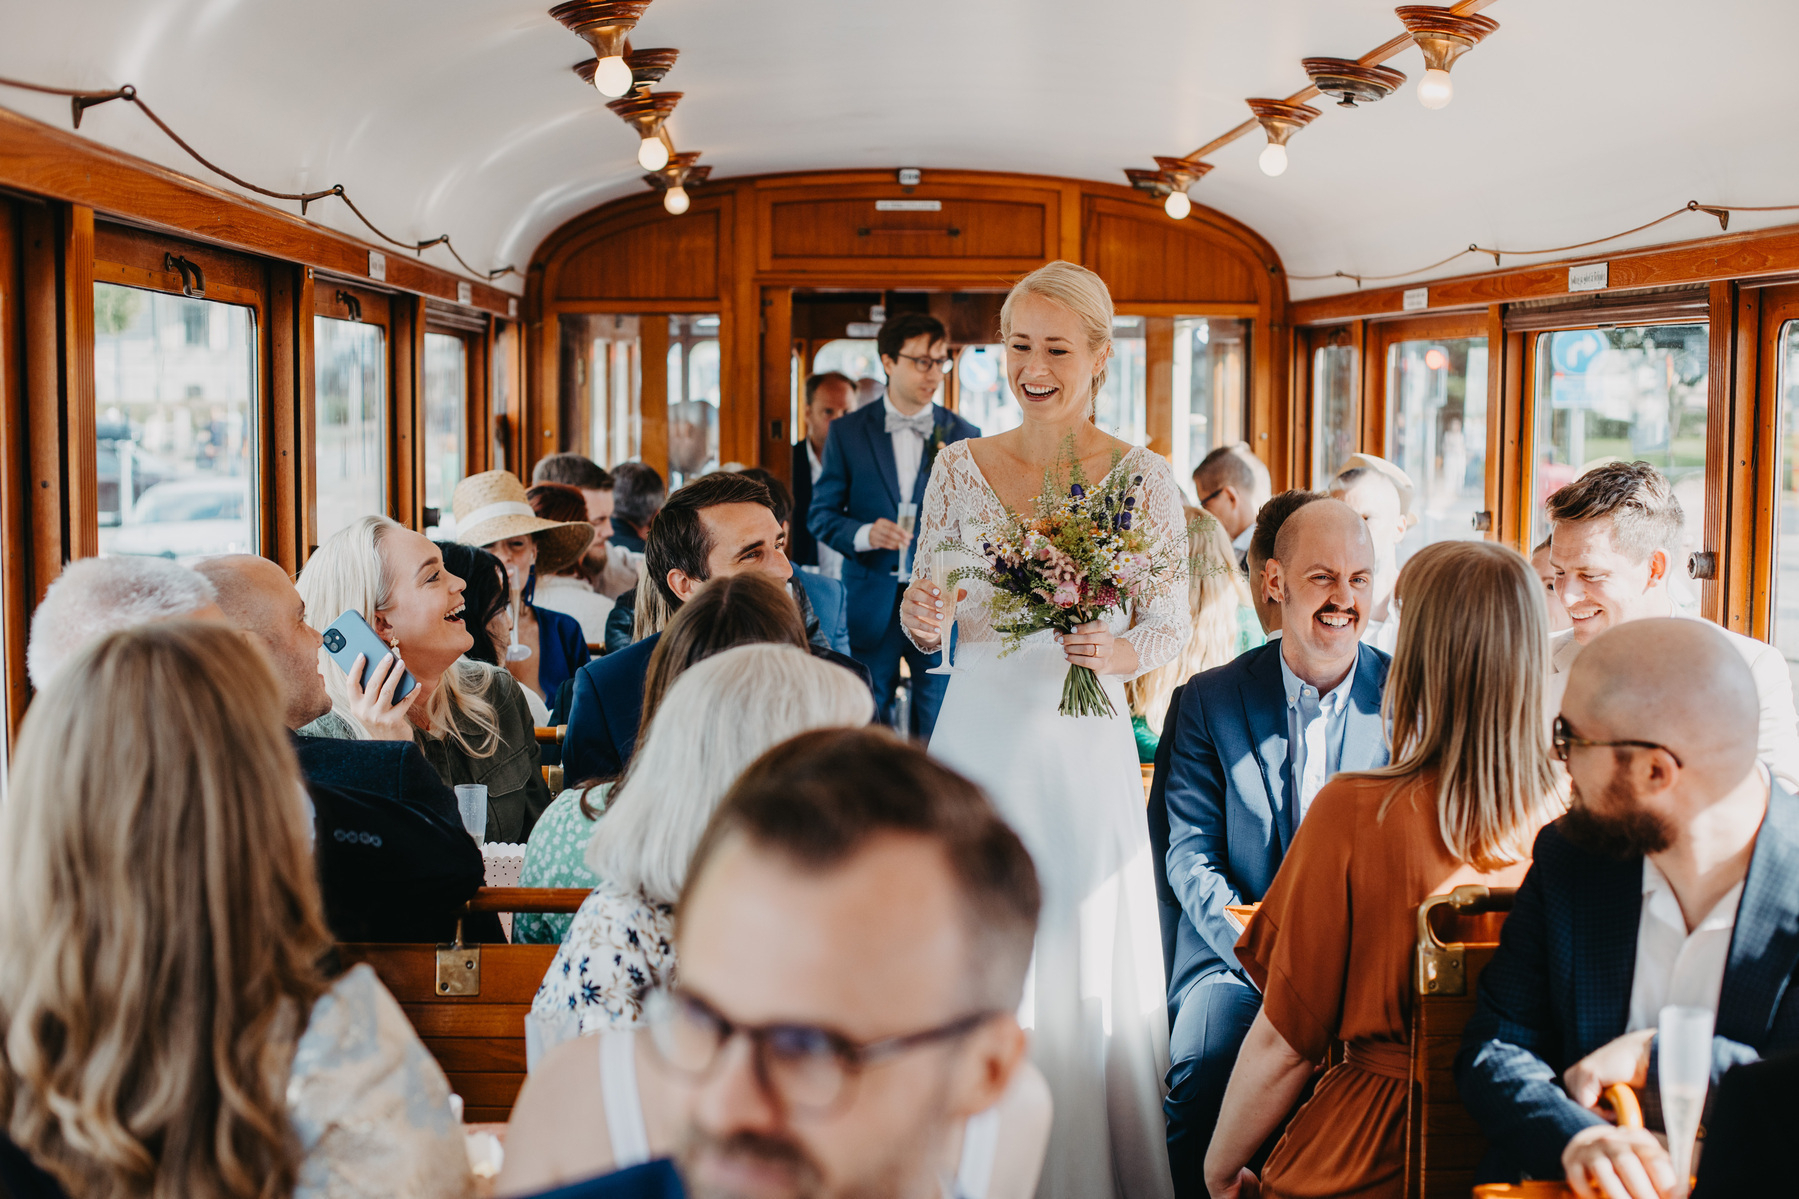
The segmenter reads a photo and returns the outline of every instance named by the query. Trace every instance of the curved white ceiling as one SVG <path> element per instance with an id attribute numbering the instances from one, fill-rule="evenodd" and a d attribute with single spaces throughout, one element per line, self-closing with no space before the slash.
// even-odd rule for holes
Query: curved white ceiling
<path id="1" fill-rule="evenodd" d="M 1486 11 L 1502 28 L 1455 67 L 1455 103 L 1427 112 L 1406 88 L 1385 102 L 1353 111 L 1334 108 L 1292 140 L 1290 170 L 1273 180 L 1257 171 L 1258 137 L 1222 149 L 1194 197 L 1246 222 L 1270 240 L 1292 274 L 1387 273 L 1425 265 L 1471 242 L 1525 249 L 1582 241 L 1646 221 L 1691 199 L 1734 204 L 1799 203 L 1799 162 L 1785 110 L 1788 48 L 1799 40 L 1799 4 L 1696 5 L 1682 0 L 1496 0 Z M 986 168 L 1117 181 L 1155 154 L 1183 154 L 1245 119 L 1244 96 L 1286 96 L 1306 83 L 1298 61 L 1306 55 L 1360 56 L 1400 30 L 1390 4 L 1371 0 L 913 0 L 885 5 L 868 0 L 654 0 L 633 41 L 682 51 L 664 86 L 686 93 L 669 126 L 678 148 L 702 151 L 718 176 L 832 167 Z M 365 212 L 399 238 L 449 234 L 475 266 L 524 265 L 541 237 L 578 211 L 642 188 L 632 135 L 569 70 L 587 48 L 547 16 L 549 0 L 97 0 L 0 0 L 0 75 L 95 89 L 129 82 L 202 152 L 244 177 L 283 191 L 345 184 Z M 210 178 L 137 113 L 117 102 L 88 112 L 82 134 L 180 170 Z M 68 102 L 0 87 L 0 104 L 67 127 Z M 1650 244 L 1716 233 L 1712 219 L 1689 214 L 1617 245 Z M 334 228 L 367 236 L 342 205 L 327 200 L 311 213 Z M 1344 290 L 1346 281 L 1294 282 L 1295 298 Z M 1794 220 L 1794 215 L 1734 218 L 1732 230 Z M 1391 63 L 1416 80 L 1422 59 L 1410 48 Z M 1434 275 L 1476 271 L 1491 261 L 1468 256 Z"/>

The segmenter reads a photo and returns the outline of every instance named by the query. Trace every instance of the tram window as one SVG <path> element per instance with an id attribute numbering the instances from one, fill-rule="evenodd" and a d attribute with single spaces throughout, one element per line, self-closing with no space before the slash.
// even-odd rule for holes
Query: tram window
<path id="1" fill-rule="evenodd" d="M 1107 432 L 1134 445 L 1147 445 L 1146 365 L 1147 361 L 1145 332 L 1146 320 L 1140 316 L 1114 316 L 1112 330 L 1113 356 L 1107 365 L 1106 381 L 1094 403 L 1094 424 Z"/>
<path id="2" fill-rule="evenodd" d="M 607 467 L 640 457 L 642 441 L 643 324 L 663 321 L 667 318 L 617 314 L 563 314 L 559 322 L 561 343 L 560 404 L 561 421 L 571 435 L 568 444 L 587 453 L 598 463 Z"/>
<path id="3" fill-rule="evenodd" d="M 511 323 L 501 323 L 496 326 L 492 364 L 491 461 L 495 469 L 507 468 L 510 460 L 508 451 L 515 437 L 516 417 L 519 412 L 520 342 L 518 327 Z"/>
<path id="4" fill-rule="evenodd" d="M 95 376 L 99 541 L 101 554 L 162 556 L 186 562 L 221 553 L 255 552 L 258 522 L 255 453 L 256 362 L 254 313 L 250 308 L 100 282 L 95 284 Z"/>
<path id="5" fill-rule="evenodd" d="M 811 373 L 839 372 L 858 383 L 857 407 L 865 404 L 885 390 L 885 372 L 880 360 L 876 341 L 872 339 L 836 339 L 824 343 L 814 354 Z"/>
<path id="6" fill-rule="evenodd" d="M 1173 323 L 1172 369 L 1173 373 L 1173 399 L 1172 462 L 1177 479 L 1186 479 L 1210 450 L 1242 439 L 1246 372 L 1247 322 L 1229 318 L 1176 317 Z"/>
<path id="7" fill-rule="evenodd" d="M 669 484 L 670 490 L 719 467 L 719 409 L 721 394 L 719 319 L 716 315 L 678 315 L 669 317 L 668 380 L 668 426 Z"/>
<path id="8" fill-rule="evenodd" d="M 1544 506 L 1548 496 L 1592 466 L 1616 460 L 1649 462 L 1668 476 L 1685 514 L 1685 538 L 1669 576 L 1677 604 L 1687 609 L 1698 602 L 1697 588 L 1683 569 L 1687 554 L 1700 546 L 1704 516 L 1707 403 L 1708 325 L 1692 324 L 1553 331 L 1539 335 L 1536 347 L 1533 544 L 1549 532 Z"/>
<path id="9" fill-rule="evenodd" d="M 424 339 L 424 506 L 439 511 L 438 533 L 445 538 L 455 535 L 448 505 L 455 487 L 463 477 L 465 457 L 464 445 L 467 402 L 467 350 L 462 338 L 449 334 L 426 332 Z"/>
<path id="10" fill-rule="evenodd" d="M 1313 352 L 1311 383 L 1313 415 L 1311 485 L 1322 490 L 1343 467 L 1349 455 L 1356 451 L 1361 420 L 1357 386 L 1358 352 L 1354 345 L 1322 345 Z"/>
<path id="11" fill-rule="evenodd" d="M 958 353 L 956 367 L 957 412 L 988 436 L 1018 427 L 1022 420 L 1022 411 L 1011 395 L 1005 376 L 1006 365 L 1004 344 L 967 345 Z"/>
<path id="12" fill-rule="evenodd" d="M 1771 632 L 1774 643 L 1787 659 L 1795 686 L 1799 688 L 1799 321 L 1787 321 L 1781 328 L 1778 363 L 1779 417 L 1776 530 L 1773 592 L 1770 599 L 1773 616 Z"/>
<path id="13" fill-rule="evenodd" d="M 1389 345 L 1387 360 L 1387 458 L 1409 475 L 1414 487 L 1412 511 L 1418 522 L 1399 544 L 1401 563 L 1420 547 L 1437 541 L 1481 538 L 1472 526 L 1475 514 L 1485 508 L 1488 352 L 1486 338 L 1439 338 L 1396 342 Z"/>
<path id="14" fill-rule="evenodd" d="M 315 386 L 315 467 L 318 541 L 322 541 L 363 515 L 385 513 L 387 395 L 384 332 L 380 326 L 315 315 L 314 332 Z"/>

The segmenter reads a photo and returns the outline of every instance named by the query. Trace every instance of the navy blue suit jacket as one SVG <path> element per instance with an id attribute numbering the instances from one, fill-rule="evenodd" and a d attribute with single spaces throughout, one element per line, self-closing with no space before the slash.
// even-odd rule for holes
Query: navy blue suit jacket
<path id="1" fill-rule="evenodd" d="M 847 591 L 841 582 L 810 571 L 795 569 L 793 577 L 806 592 L 813 614 L 817 617 L 819 631 L 829 648 L 841 654 L 848 654 L 850 647 L 848 629 Z"/>
<path id="2" fill-rule="evenodd" d="M 807 524 L 813 489 L 810 458 L 804 437 L 792 446 L 791 467 L 792 492 L 794 503 L 787 557 L 796 566 L 803 565 L 816 566 L 818 562 L 816 541 Z"/>
<path id="3" fill-rule="evenodd" d="M 1463 1103 L 1494 1145 L 1482 1177 L 1529 1173 L 1538 1178 L 1561 1178 L 1561 1155 L 1570 1137 L 1601 1118 L 1571 1101 L 1558 1082 L 1569 1066 L 1627 1031 L 1642 899 L 1643 859 L 1614 860 L 1578 849 L 1552 823 L 1536 838 L 1532 864 L 1502 929 L 1499 948 L 1479 980 L 1476 1012 L 1467 1025 L 1454 1070 Z M 1737 914 L 1715 1022 L 1713 1085 L 1729 1067 L 1799 1042 L 1799 895 L 1799 800 L 1776 783 L 1757 839 Z M 1658 1086 L 1652 1049 L 1650 1091 Z"/>
<path id="4" fill-rule="evenodd" d="M 1160 794 L 1167 822 L 1165 893 L 1178 903 L 1180 914 L 1167 964 L 1171 1006 L 1198 979 L 1222 969 L 1241 970 L 1233 949 L 1239 933 L 1223 911 L 1226 906 L 1260 901 L 1277 873 L 1297 824 L 1290 787 L 1288 713 L 1280 663 L 1280 638 L 1190 679 L 1171 708 L 1161 745 L 1168 747 L 1165 765 L 1159 764 L 1151 792 Z M 1380 650 L 1361 645 L 1350 689 L 1340 770 L 1363 770 L 1387 764 L 1389 751 L 1379 708 L 1390 659 Z"/>
<path id="5" fill-rule="evenodd" d="M 890 436 L 885 430 L 885 405 L 876 401 L 833 421 L 828 435 L 821 474 L 813 490 L 806 523 L 813 536 L 844 555 L 842 578 L 847 594 L 851 646 L 871 648 L 881 643 L 898 616 L 899 583 L 892 575 L 899 565 L 899 551 L 877 550 L 857 554 L 854 543 L 856 530 L 881 518 L 895 521 L 900 501 L 921 504 L 934 456 L 931 442 L 941 445 L 980 435 L 980 429 L 939 405 L 932 408 L 935 431 L 927 442 L 916 477 L 903 483 L 898 477 Z"/>
<path id="6" fill-rule="evenodd" d="M 479 848 L 462 826 L 454 795 L 413 742 L 361 741 L 297 736 L 292 739 L 314 805 L 316 862 L 328 926 L 339 941 L 438 942 L 450 940 L 460 908 L 484 882 L 484 866 Z M 464 930 L 483 940 L 503 940 L 497 920 Z"/>

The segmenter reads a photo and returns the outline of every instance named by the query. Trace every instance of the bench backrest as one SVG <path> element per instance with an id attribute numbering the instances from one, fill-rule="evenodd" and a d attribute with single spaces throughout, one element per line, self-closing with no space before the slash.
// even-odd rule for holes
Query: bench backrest
<path id="1" fill-rule="evenodd" d="M 450 1081 L 451 1089 L 463 1098 L 468 1123 L 505 1122 L 526 1075 L 525 1015 L 556 953 L 557 945 L 496 944 L 459 946 L 360 943 L 339 945 L 338 952 L 345 968 L 362 961 L 374 968 Z M 586 889 L 482 888 L 469 905 L 471 911 L 573 913 L 589 893 Z"/>

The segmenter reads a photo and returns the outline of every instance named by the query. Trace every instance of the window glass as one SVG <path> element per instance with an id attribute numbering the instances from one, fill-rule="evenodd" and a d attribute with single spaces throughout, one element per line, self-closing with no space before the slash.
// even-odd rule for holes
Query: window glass
<path id="1" fill-rule="evenodd" d="M 956 364 L 957 412 L 980 429 L 983 435 L 994 435 L 1017 427 L 1023 421 L 1020 407 L 1012 398 L 1005 376 L 1005 349 L 1002 343 L 964 346 L 958 354 Z"/>
<path id="2" fill-rule="evenodd" d="M 316 316 L 314 340 L 315 376 L 315 459 L 317 535 L 319 543 L 363 515 L 385 513 L 387 395 L 384 335 L 382 326 Z"/>
<path id="3" fill-rule="evenodd" d="M 719 467 L 719 410 L 721 394 L 719 319 L 716 315 L 678 315 L 669 317 L 668 384 L 668 446 L 671 489 Z"/>
<path id="4" fill-rule="evenodd" d="M 1177 479 L 1188 480 L 1197 464 L 1215 447 L 1242 440 L 1245 387 L 1247 322 L 1231 318 L 1182 317 L 1174 319 L 1172 355 L 1173 385 L 1172 465 Z"/>
<path id="5" fill-rule="evenodd" d="M 1099 428 L 1134 445 L 1146 445 L 1146 365 L 1145 318 L 1137 316 L 1114 316 L 1112 324 L 1113 356 L 1107 364 L 1107 378 L 1094 404 L 1094 421 Z"/>
<path id="6" fill-rule="evenodd" d="M 454 537 L 454 523 L 449 507 L 454 488 L 463 476 L 467 380 L 466 346 L 462 338 L 451 334 L 425 333 L 424 378 L 424 435 L 425 507 L 440 513 L 435 535 L 446 539 Z"/>
<path id="7" fill-rule="evenodd" d="M 814 354 L 811 373 L 839 372 L 858 382 L 857 407 L 861 406 L 882 394 L 885 389 L 885 372 L 881 364 L 876 341 L 872 339 L 835 339 L 824 344 Z"/>
<path id="8" fill-rule="evenodd" d="M 642 320 L 665 320 L 618 314 L 573 314 L 560 317 L 561 359 L 559 406 L 563 427 L 569 431 L 570 444 L 606 467 L 641 456 Z"/>
<path id="9" fill-rule="evenodd" d="M 1775 575 L 1771 599 L 1773 641 L 1787 660 L 1795 685 L 1799 689 L 1799 321 L 1789 321 L 1782 327 L 1779 358 L 1779 425 L 1775 554 Z"/>
<path id="10" fill-rule="evenodd" d="M 1359 438 L 1360 416 L 1357 388 L 1358 353 L 1353 345 L 1323 345 L 1314 350 L 1312 365 L 1312 487 L 1322 490 L 1343 467 L 1348 456 L 1356 451 Z"/>
<path id="11" fill-rule="evenodd" d="M 1473 530 L 1473 517 L 1485 507 L 1485 454 L 1487 442 L 1487 345 L 1485 337 L 1403 341 L 1389 345 L 1387 367 L 1387 458 L 1410 476 L 1414 490 L 1410 511 L 1417 522 L 1399 545 L 1399 560 L 1403 563 L 1418 547 L 1440 540 L 1478 539 L 1483 535 Z"/>
<path id="12" fill-rule="evenodd" d="M 257 505 L 255 441 L 256 362 L 254 312 L 245 307 L 97 282 L 95 286 L 95 375 L 99 535 L 100 553 L 160 556 L 188 562 L 220 553 L 257 551 Z"/>
<path id="13" fill-rule="evenodd" d="M 1668 576 L 1677 605 L 1697 603 L 1697 587 L 1686 571 L 1687 554 L 1700 547 L 1704 517 L 1707 402 L 1708 325 L 1693 324 L 1555 331 L 1540 335 L 1537 345 L 1532 545 L 1549 533 L 1544 506 L 1548 496 L 1593 466 L 1616 460 L 1649 462 L 1667 475 L 1684 510 L 1686 533 Z"/>

